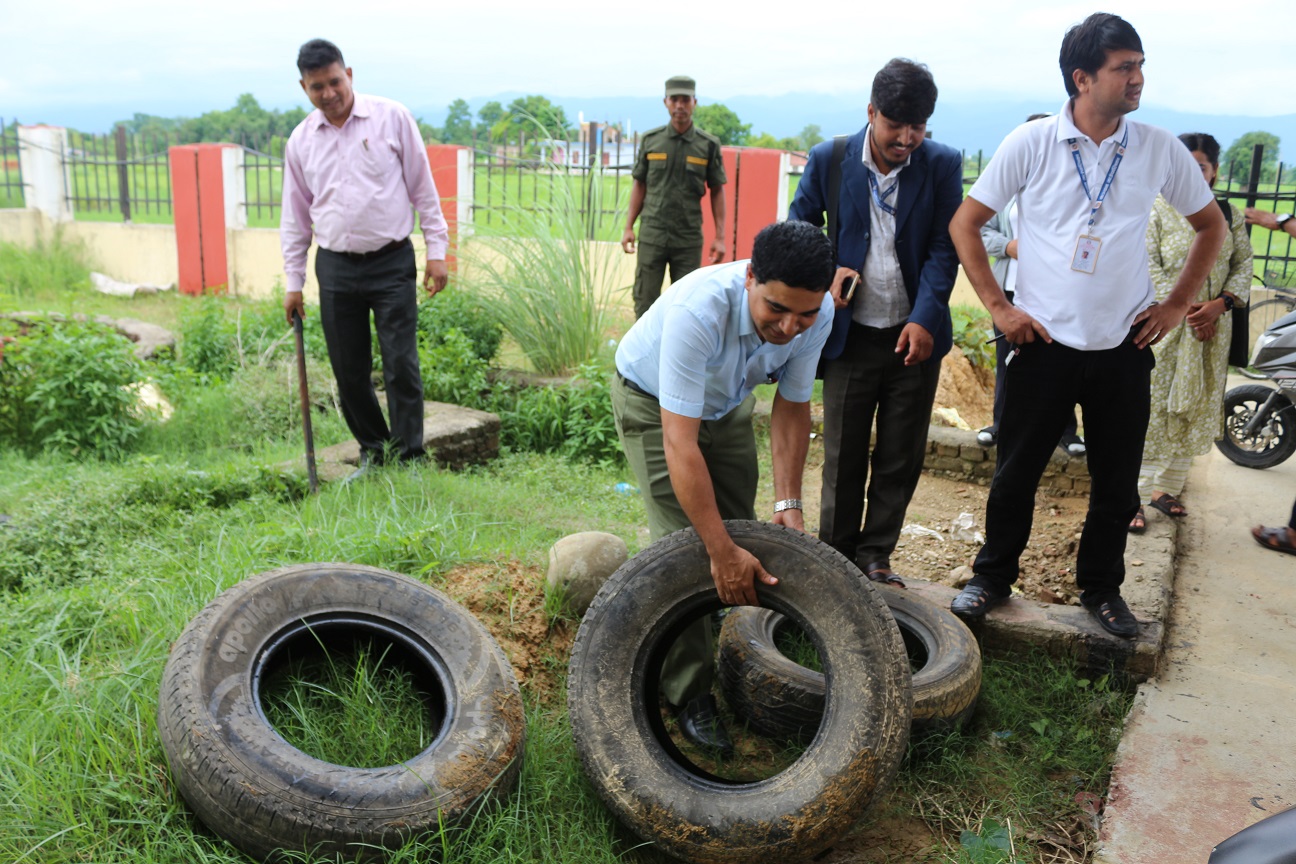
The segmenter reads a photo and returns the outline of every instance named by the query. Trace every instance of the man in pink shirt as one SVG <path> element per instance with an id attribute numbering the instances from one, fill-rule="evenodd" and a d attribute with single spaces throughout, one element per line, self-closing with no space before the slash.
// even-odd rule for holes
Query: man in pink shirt
<path id="1" fill-rule="evenodd" d="M 297 62 L 303 90 L 316 108 L 292 133 L 285 147 L 281 241 L 287 285 L 284 307 L 290 323 L 294 312 L 305 315 L 302 297 L 307 254 L 313 237 L 319 243 L 315 269 L 320 288 L 320 314 L 345 420 L 361 447 L 361 463 L 353 478 L 393 457 L 405 462 L 423 457 L 423 395 L 416 340 L 417 305 L 416 264 L 411 238 L 416 210 L 428 250 L 423 284 L 430 298 L 446 286 L 448 233 L 423 142 L 410 111 L 395 101 L 353 92 L 352 73 L 335 44 L 315 38 L 301 46 Z M 370 311 L 377 331 L 391 424 L 385 421 L 370 377 L 372 367 Z"/>

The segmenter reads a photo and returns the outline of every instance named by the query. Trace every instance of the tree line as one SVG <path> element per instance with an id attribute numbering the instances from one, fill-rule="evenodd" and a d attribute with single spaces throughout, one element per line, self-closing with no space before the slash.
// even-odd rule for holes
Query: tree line
<path id="1" fill-rule="evenodd" d="M 146 139 L 155 138 L 178 143 L 234 142 L 282 157 L 284 141 L 308 113 L 300 106 L 283 111 L 264 109 L 251 94 L 241 94 L 230 109 L 209 111 L 195 118 L 168 118 L 141 113 L 117 124 Z M 444 124 L 437 126 L 417 118 L 420 133 L 426 142 L 471 145 L 528 137 L 565 137 L 574 127 L 562 108 L 540 94 L 517 97 L 507 105 L 490 100 L 474 113 L 465 99 L 456 99 L 449 105 Z M 808 124 L 798 135 L 780 138 L 766 132 L 752 134 L 751 124 L 743 124 L 735 112 L 721 103 L 697 106 L 693 118 L 697 126 L 717 136 L 722 144 L 805 151 L 824 140 L 819 125 Z M 1237 185 L 1248 182 L 1254 144 L 1265 145 L 1261 168 L 1261 182 L 1274 183 L 1278 172 L 1279 136 L 1256 130 L 1238 137 L 1221 157 L 1221 177 Z"/>

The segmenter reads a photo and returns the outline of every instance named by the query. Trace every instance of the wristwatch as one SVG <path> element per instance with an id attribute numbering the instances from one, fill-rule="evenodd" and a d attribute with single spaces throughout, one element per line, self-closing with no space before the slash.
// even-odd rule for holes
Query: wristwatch
<path id="1" fill-rule="evenodd" d="M 1285 213 L 1286 214 L 1281 214 L 1276 217 L 1276 224 L 1277 230 L 1282 231 L 1284 230 L 1285 223 L 1289 220 L 1293 218 L 1293 214 Z"/>
<path id="2" fill-rule="evenodd" d="M 1236 302 L 1232 295 L 1225 293 L 1220 295 L 1220 297 L 1223 301 L 1225 311 L 1230 312 L 1235 308 Z"/>

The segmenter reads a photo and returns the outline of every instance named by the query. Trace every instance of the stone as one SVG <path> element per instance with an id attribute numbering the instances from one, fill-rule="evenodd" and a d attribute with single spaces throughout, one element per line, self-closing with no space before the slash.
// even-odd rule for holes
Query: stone
<path id="1" fill-rule="evenodd" d="M 949 572 L 949 576 L 945 583 L 961 589 L 966 586 L 975 574 L 970 566 L 964 565 L 955 568 Z"/>
<path id="2" fill-rule="evenodd" d="M 547 581 L 548 590 L 561 590 L 563 594 L 563 606 L 566 611 L 579 617 L 585 613 L 598 590 L 612 573 L 628 559 L 628 546 L 619 536 L 603 532 L 583 532 L 562 537 L 550 548 Z"/>

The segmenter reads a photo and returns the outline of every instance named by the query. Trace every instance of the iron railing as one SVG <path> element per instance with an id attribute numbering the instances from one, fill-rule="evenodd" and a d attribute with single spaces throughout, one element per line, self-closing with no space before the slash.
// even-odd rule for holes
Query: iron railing
<path id="1" fill-rule="evenodd" d="M 68 180 L 68 203 L 78 218 L 115 221 L 169 222 L 172 217 L 168 147 L 175 142 L 170 135 L 147 136 L 127 134 L 125 127 L 120 126 L 111 134 L 96 135 L 69 131 L 68 148 L 62 158 Z"/>
<path id="2" fill-rule="evenodd" d="M 4 118 L 0 118 L 0 208 L 20 208 L 25 206 L 25 198 L 19 154 L 19 145 L 16 120 L 6 127 Z"/>
<path id="3" fill-rule="evenodd" d="M 281 148 L 278 156 L 244 145 L 243 164 L 246 218 L 249 227 L 278 227 L 282 201 L 283 162 Z"/>
<path id="4" fill-rule="evenodd" d="M 1216 191 L 1240 207 L 1251 207 L 1277 213 L 1296 213 L 1296 171 L 1280 162 L 1272 181 L 1263 180 L 1263 163 L 1264 145 L 1256 144 L 1248 172 L 1244 166 L 1234 165 L 1223 166 L 1225 175 L 1224 188 Z M 1257 276 L 1269 287 L 1296 287 L 1296 244 L 1291 236 L 1283 232 L 1258 231 L 1253 228 L 1249 231 L 1251 236 Z M 1244 176 L 1245 182 L 1234 182 Z"/>
<path id="5" fill-rule="evenodd" d="M 632 181 L 631 173 L 638 146 L 638 136 L 626 142 L 614 131 L 590 123 L 578 131 L 570 130 L 561 137 L 546 138 L 522 134 L 502 141 L 473 142 L 474 160 L 473 223 L 480 228 L 508 230 L 516 213 L 544 214 L 574 207 L 586 223 L 586 236 L 592 239 L 619 240 Z"/>

